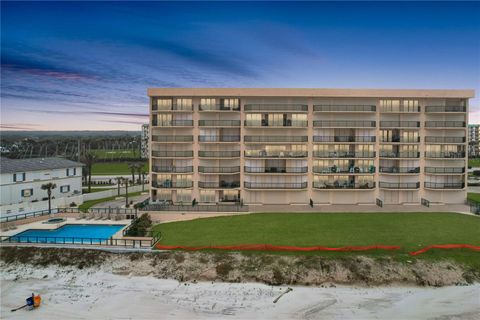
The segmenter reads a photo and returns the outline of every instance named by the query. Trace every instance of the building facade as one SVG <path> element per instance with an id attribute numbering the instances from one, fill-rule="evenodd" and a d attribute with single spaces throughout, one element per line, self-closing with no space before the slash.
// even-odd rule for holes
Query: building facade
<path id="1" fill-rule="evenodd" d="M 48 209 L 48 201 L 47 191 L 40 189 L 42 185 L 51 182 L 56 184 L 56 188 L 52 190 L 53 208 L 57 205 L 69 205 L 72 201 L 79 205 L 82 200 L 81 196 L 82 192 L 82 163 L 59 158 L 43 158 L 21 159 L 13 159 L 1 158 L 0 163 L 1 174 L 0 183 L 0 212 L 3 214 L 13 214 Z"/>
<path id="2" fill-rule="evenodd" d="M 478 124 L 469 124 L 468 127 L 468 149 L 469 157 L 479 157 L 480 155 L 480 125 Z"/>
<path id="3" fill-rule="evenodd" d="M 330 89 L 203 89 L 152 88 L 147 91 L 150 98 L 151 149 L 150 154 L 151 202 L 167 200 L 177 203 L 188 203 L 192 201 L 208 204 L 236 202 L 253 205 L 272 204 L 375 204 L 379 199 L 385 204 L 420 204 L 424 198 L 432 203 L 463 203 L 466 197 L 467 135 L 468 101 L 475 93 L 470 90 L 376 90 Z"/>
<path id="4" fill-rule="evenodd" d="M 149 153 L 149 143 L 150 139 L 149 128 L 149 124 L 143 124 L 141 130 L 141 155 L 142 159 L 149 159 L 150 154 Z"/>

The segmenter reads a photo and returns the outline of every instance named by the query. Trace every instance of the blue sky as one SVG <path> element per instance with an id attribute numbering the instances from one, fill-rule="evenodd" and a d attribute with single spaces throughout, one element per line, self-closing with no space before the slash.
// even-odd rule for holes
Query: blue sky
<path id="1" fill-rule="evenodd" d="M 480 2 L 468 2 L 236 2 L 7 2 L 1 1 L 1 129 L 56 130 L 138 130 L 141 123 L 146 122 L 148 110 L 146 87 L 296 87 L 363 88 L 470 88 L 480 92 Z M 471 122 L 480 122 L 479 99 L 474 99 Z"/>

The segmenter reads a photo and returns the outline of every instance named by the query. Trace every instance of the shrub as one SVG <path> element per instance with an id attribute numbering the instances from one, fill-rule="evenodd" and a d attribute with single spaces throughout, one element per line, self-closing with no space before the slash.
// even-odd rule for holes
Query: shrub
<path id="1" fill-rule="evenodd" d="M 77 206 L 75 202 L 71 202 L 69 206 L 72 207 L 76 207 Z"/>
<path id="2" fill-rule="evenodd" d="M 150 216 L 146 213 L 144 213 L 138 218 L 133 221 L 127 233 L 128 236 L 146 236 L 152 225 L 152 222 Z"/>

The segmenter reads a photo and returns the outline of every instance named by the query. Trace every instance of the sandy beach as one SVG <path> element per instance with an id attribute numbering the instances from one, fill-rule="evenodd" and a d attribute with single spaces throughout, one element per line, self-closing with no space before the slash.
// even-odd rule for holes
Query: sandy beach
<path id="1" fill-rule="evenodd" d="M 272 302 L 286 290 L 288 286 L 271 286 L 255 283 L 189 282 L 182 283 L 175 280 L 158 279 L 152 276 L 139 277 L 128 275 L 116 275 L 93 268 L 80 270 L 74 267 L 56 267 L 34 268 L 26 265 L 19 268 L 7 268 L 0 271 L 1 291 L 1 319 L 191 319 L 362 319 L 480 319 L 480 284 L 465 286 L 450 286 L 439 288 L 430 288 L 397 286 L 381 287 L 357 287 L 328 285 L 321 287 L 292 286 L 292 291 L 282 296 L 276 304 Z M 28 295 L 33 292 L 41 294 L 43 301 L 41 308 L 33 311 L 21 310 L 10 312 L 12 308 L 22 305 Z"/>

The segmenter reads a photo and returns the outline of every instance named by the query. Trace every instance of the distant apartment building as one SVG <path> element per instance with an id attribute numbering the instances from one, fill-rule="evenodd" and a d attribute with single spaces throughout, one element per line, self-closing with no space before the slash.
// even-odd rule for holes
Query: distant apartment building
<path id="1" fill-rule="evenodd" d="M 42 190 L 41 186 L 47 183 L 51 182 L 56 184 L 56 188 L 52 190 L 52 202 L 54 206 L 61 205 L 68 205 L 72 202 L 77 202 L 81 201 L 82 185 L 82 163 L 59 158 L 46 158 L 14 159 L 0 158 L 0 171 L 1 175 L 0 184 L 0 213 L 4 214 L 19 213 L 47 209 L 48 207 L 46 190 Z"/>
<path id="2" fill-rule="evenodd" d="M 468 147 L 469 157 L 479 157 L 480 155 L 480 125 L 478 124 L 469 124 L 468 127 Z"/>
<path id="3" fill-rule="evenodd" d="M 149 138 L 149 124 L 143 124 L 141 130 L 141 155 L 142 159 L 148 159 L 150 155 L 149 152 L 149 143 L 150 139 Z"/>
<path id="4" fill-rule="evenodd" d="M 253 205 L 276 204 L 288 205 L 323 204 L 375 204 L 378 198 L 385 204 L 420 204 L 423 199 L 436 203 L 448 204 L 463 203 L 465 199 L 468 100 L 475 94 L 470 90 L 389 90 L 337 89 L 224 89 L 153 88 L 148 90 L 150 101 L 151 146 L 150 155 L 151 201 L 169 200 L 176 203 L 189 203 L 194 199 L 199 203 L 209 204 L 235 202 Z M 294 210 L 286 205 L 285 210 Z"/>

